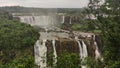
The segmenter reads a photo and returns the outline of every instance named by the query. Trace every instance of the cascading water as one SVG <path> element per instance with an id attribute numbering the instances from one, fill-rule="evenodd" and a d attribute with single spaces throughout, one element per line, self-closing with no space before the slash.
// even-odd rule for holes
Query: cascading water
<path id="1" fill-rule="evenodd" d="M 55 65 L 57 62 L 57 54 L 55 44 L 55 40 L 52 41 L 52 42 L 54 53 L 54 58 L 53 56 L 54 61 L 53 64 Z"/>
<path id="2" fill-rule="evenodd" d="M 80 42 L 80 41 L 76 35 L 75 38 L 78 44 L 80 53 L 79 56 L 80 54 L 80 58 L 83 62 L 85 57 L 86 59 L 87 55 L 88 57 L 87 48 L 85 44 L 83 40 L 82 42 L 82 46 Z M 81 65 L 81 68 L 86 68 L 86 65 Z"/>
<path id="3" fill-rule="evenodd" d="M 42 40 L 41 44 L 39 39 L 38 41 L 37 41 L 34 47 L 35 53 L 35 63 L 41 67 L 39 68 L 45 68 L 47 66 L 46 63 L 46 55 L 47 49 L 46 45 L 45 45 L 47 40 L 46 39 Z"/>
<path id="4" fill-rule="evenodd" d="M 69 24 L 72 24 L 72 21 L 70 16 Z"/>
<path id="5" fill-rule="evenodd" d="M 62 19 L 62 23 L 65 23 L 65 16 L 63 14 Z"/>
<path id="6" fill-rule="evenodd" d="M 86 45 L 82 39 L 82 47 L 83 45 L 82 50 L 83 54 L 82 55 L 82 60 L 84 63 L 84 59 L 89 56 L 88 55 L 88 54 Z M 82 65 L 81 68 L 86 68 L 86 65 Z"/>
<path id="7" fill-rule="evenodd" d="M 82 41 L 83 49 L 83 56 L 84 58 L 89 56 L 88 55 L 86 44 L 85 45 L 84 41 Z"/>
<path id="8" fill-rule="evenodd" d="M 69 32 L 69 31 L 64 30 L 57 28 L 53 29 L 54 31 L 58 31 L 57 30 L 61 32 L 64 32 L 65 34 L 55 32 L 51 33 L 53 32 L 48 32 L 50 29 L 52 25 L 53 28 L 53 26 L 56 21 L 55 19 L 57 19 L 53 16 L 49 15 L 43 15 L 37 16 L 31 15 L 33 16 L 19 16 L 19 17 L 21 21 L 22 22 L 23 22 L 33 25 L 37 25 L 45 29 L 45 31 L 43 32 L 39 32 L 41 33 L 40 40 L 37 40 L 37 41 L 34 47 L 35 55 L 35 63 L 41 67 L 41 68 L 45 68 L 47 66 L 46 62 L 47 62 L 46 54 L 47 50 L 46 43 L 47 40 L 52 40 L 52 45 L 53 49 L 54 53 L 53 51 L 54 57 L 53 56 L 54 61 L 53 64 L 54 66 L 57 62 L 57 57 L 56 46 L 54 45 L 59 44 L 55 42 L 55 39 L 59 38 L 58 40 L 62 38 L 70 38 L 69 37 L 69 36 L 67 37 L 67 36 Z M 82 39 L 78 39 L 78 35 L 79 37 L 80 35 L 85 38 L 87 37 L 83 35 L 85 34 L 84 33 L 78 34 L 79 33 L 75 33 L 77 37 L 76 38 L 77 43 L 76 41 L 77 44 L 78 42 L 79 50 L 80 60 L 81 58 L 83 62 L 84 60 L 84 58 L 89 56 L 88 55 L 87 48 L 89 52 L 89 47 L 88 49 L 85 43 Z M 99 49 L 97 43 L 95 39 L 95 34 L 93 37 L 94 44 L 96 48 L 94 54 L 95 52 L 95 57 L 98 58 L 102 57 L 101 56 L 100 51 L 99 53 Z M 62 23 L 65 23 L 65 16 L 60 17 L 62 18 Z M 70 16 L 69 23 L 70 24 L 72 24 L 72 19 Z M 89 34 L 86 36 L 90 38 L 92 36 Z M 86 65 L 82 65 L 82 68 L 86 68 Z M 49 26 L 50 24 L 50 28 L 46 26 Z M 92 50 L 92 45 L 91 48 Z"/>
<path id="9" fill-rule="evenodd" d="M 83 59 L 83 57 L 82 46 L 79 40 L 77 40 L 79 46 L 80 54 L 81 59 Z"/>
<path id="10" fill-rule="evenodd" d="M 57 19 L 55 15 L 54 14 L 52 15 L 42 15 L 36 16 L 32 15 L 28 16 L 16 16 L 14 17 L 19 17 L 20 21 L 31 25 L 33 26 L 46 27 L 50 27 L 56 25 L 57 21 Z"/>
<path id="11" fill-rule="evenodd" d="M 95 48 L 95 57 L 96 59 L 101 58 L 101 55 L 99 51 L 97 43 L 95 39 L 95 35 L 93 35 L 93 39 L 96 50 Z"/>
<path id="12" fill-rule="evenodd" d="M 27 23 L 26 22 L 29 24 L 34 24 L 35 21 L 33 16 L 19 16 L 21 22 Z"/>
<path id="13" fill-rule="evenodd" d="M 79 37 L 75 37 L 75 39 L 76 39 L 79 46 L 80 54 L 81 59 L 85 59 L 83 58 L 88 57 L 87 47 L 83 40 L 82 41 L 82 46 L 79 39 L 77 38 Z"/>
<path id="14" fill-rule="evenodd" d="M 79 51 L 80 59 L 84 58 L 83 57 L 83 53 L 82 50 L 83 52 L 82 46 L 79 39 L 78 40 L 78 36 L 75 36 L 75 38 L 78 44 L 79 48 L 80 53 Z"/>
<path id="15" fill-rule="evenodd" d="M 39 54 L 39 44 L 40 44 L 38 39 L 35 45 L 34 44 L 34 49 L 35 59 L 35 63 L 38 64 L 39 64 L 40 61 L 38 60 L 40 59 Z"/>

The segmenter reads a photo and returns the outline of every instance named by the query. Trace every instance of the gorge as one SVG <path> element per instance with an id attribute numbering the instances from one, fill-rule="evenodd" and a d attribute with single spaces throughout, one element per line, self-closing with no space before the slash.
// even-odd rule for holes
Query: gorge
<path id="1" fill-rule="evenodd" d="M 60 15 L 53 14 L 43 15 L 33 15 L 35 14 L 28 15 L 24 15 L 20 14 L 22 15 L 15 15 L 14 18 L 18 18 L 21 22 L 29 24 L 32 26 L 37 26 L 41 28 L 44 28 L 39 32 L 40 36 L 36 43 L 35 42 L 34 49 L 35 63 L 39 66 L 41 67 L 39 68 L 43 68 L 47 67 L 47 59 L 50 57 L 47 57 L 47 53 L 51 52 L 52 50 L 53 52 L 53 56 L 54 54 L 53 59 L 54 60 L 53 63 L 54 66 L 57 62 L 57 58 L 59 55 L 60 54 L 64 51 L 66 51 L 70 53 L 74 53 L 78 54 L 81 60 L 84 61 L 85 58 L 89 56 L 94 58 L 96 59 L 100 59 L 101 57 L 101 50 L 103 46 L 102 45 L 102 41 L 100 39 L 99 35 L 92 33 L 88 33 L 77 31 L 70 31 L 59 28 L 59 25 L 66 22 L 64 21 L 67 20 L 68 20 L 70 25 L 72 23 L 71 18 L 69 19 L 64 19 L 67 17 Z M 82 68 L 85 68 L 84 64 L 83 66 L 82 64 Z"/>
<path id="2" fill-rule="evenodd" d="M 118 0 L 89 0 L 88 4 L 84 7 L 80 8 L 84 1 L 81 1 L 81 5 L 78 0 L 73 2 L 78 2 L 73 4 L 66 0 L 65 2 L 55 0 L 55 2 L 48 1 L 49 3 L 50 4 L 45 4 L 45 6 L 54 4 L 59 5 L 57 2 L 61 2 L 60 6 L 63 6 L 62 8 L 46 8 L 38 6 L 38 7 L 31 6 L 26 6 L 30 4 L 37 5 L 42 5 L 45 3 L 41 4 L 37 4 L 38 1 L 27 2 L 26 0 L 24 1 L 21 0 L 21 6 L 19 3 L 17 0 L 15 4 L 19 4 L 20 5 L 13 6 L 11 5 L 7 6 L 7 4 L 11 2 L 12 5 L 13 1 L 11 0 L 12 1 L 0 2 L 2 3 L 0 4 L 6 3 L 5 5 L 1 5 L 0 8 L 0 68 L 120 68 L 120 15 L 120 1 Z M 71 7 L 67 8 L 69 7 L 64 8 L 63 4 L 72 6 L 73 5 L 77 6 L 73 8 Z M 42 2 L 42 0 L 41 1 L 38 2 Z M 52 6 L 55 7 L 57 6 Z"/>

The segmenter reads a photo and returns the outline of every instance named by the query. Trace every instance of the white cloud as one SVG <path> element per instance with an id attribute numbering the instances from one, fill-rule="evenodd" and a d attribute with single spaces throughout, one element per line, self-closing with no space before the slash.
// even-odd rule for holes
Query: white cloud
<path id="1" fill-rule="evenodd" d="M 88 0 L 0 0 L 0 6 L 4 6 L 7 5 L 8 6 L 13 5 L 17 5 L 29 7 L 37 7 L 50 8 L 57 8 L 55 7 L 60 8 L 80 8 L 86 6 L 88 2 Z"/>

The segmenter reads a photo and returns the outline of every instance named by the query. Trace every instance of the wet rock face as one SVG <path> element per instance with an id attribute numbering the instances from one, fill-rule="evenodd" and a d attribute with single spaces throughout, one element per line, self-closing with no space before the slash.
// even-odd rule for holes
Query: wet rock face
<path id="1" fill-rule="evenodd" d="M 63 19 L 65 19 L 64 23 L 66 24 L 70 24 L 70 23 L 70 19 L 72 23 L 71 24 L 76 23 L 80 23 L 80 19 L 79 16 L 65 16 L 65 18 Z"/>
<path id="2" fill-rule="evenodd" d="M 95 48 L 94 43 L 92 39 L 85 39 L 85 44 L 87 45 L 88 55 L 88 56 L 93 57 L 95 57 Z"/>
<path id="3" fill-rule="evenodd" d="M 82 59 L 82 60 L 86 57 L 92 57 L 96 59 L 99 59 L 101 57 L 102 43 L 100 40 L 99 34 L 98 36 L 95 36 L 95 34 L 91 33 L 77 32 L 73 31 L 73 32 L 62 30 L 59 29 L 58 32 L 47 32 L 49 31 L 44 32 L 40 32 L 40 37 L 38 41 L 35 46 L 37 46 L 37 48 L 35 48 L 35 56 L 35 60 L 36 64 L 41 66 L 46 67 L 46 65 L 48 65 L 52 66 L 52 65 L 57 63 L 57 59 L 60 55 L 61 54 L 65 52 L 71 53 L 75 53 L 79 55 L 80 59 Z M 44 60 L 45 58 L 45 62 L 46 63 L 41 62 L 42 58 L 40 57 L 45 57 Z M 39 55 L 36 54 L 37 52 Z M 50 61 L 48 62 L 46 62 L 46 61 Z M 41 61 L 38 61 L 39 60 Z"/>
<path id="4" fill-rule="evenodd" d="M 75 40 L 66 39 L 62 40 L 64 39 L 58 39 L 60 40 L 55 40 L 56 44 L 55 42 L 55 47 L 58 55 L 63 52 L 66 51 L 70 53 L 79 53 L 79 49 L 78 44 Z M 52 45 L 52 40 L 48 40 L 46 44 L 48 52 L 49 52 L 53 51 L 53 45 L 52 47 L 53 43 Z"/>
<path id="5" fill-rule="evenodd" d="M 47 40 L 46 44 L 47 50 L 47 61 L 48 61 L 52 63 L 54 61 L 53 56 L 53 51 L 52 40 Z M 53 65 L 48 63 L 47 63 L 49 65 Z"/>
<path id="6" fill-rule="evenodd" d="M 73 38 L 74 39 L 64 39 L 60 38 L 62 39 L 55 40 L 55 46 L 57 54 L 58 55 L 65 51 L 69 52 L 70 53 L 75 53 L 79 54 L 80 52 L 79 45 L 77 41 Z M 81 44 L 81 41 L 85 41 L 84 42 L 87 48 L 88 56 L 93 57 L 95 57 L 95 53 L 96 47 L 94 44 L 94 41 L 92 36 L 90 37 L 88 37 L 84 36 L 86 37 L 81 36 L 77 37 L 79 38 Z M 47 52 L 51 52 L 52 51 L 53 53 L 53 45 L 52 47 L 53 43 L 52 45 L 52 40 L 47 40 L 46 44 L 47 48 Z M 100 53 L 101 52 L 102 46 L 102 42 L 100 41 L 100 37 L 98 36 L 96 36 L 96 39 L 95 39 L 97 43 Z"/>
<path id="7" fill-rule="evenodd" d="M 79 53 L 79 48 L 77 42 L 74 40 L 70 40 L 66 39 L 68 40 L 56 40 L 56 48 L 57 54 L 59 54 L 65 51 L 69 52 L 70 53 Z"/>
<path id="8" fill-rule="evenodd" d="M 102 53 L 103 45 L 102 39 L 101 39 L 100 35 L 96 35 L 96 38 L 95 39 L 98 45 L 98 47 L 101 53 Z"/>
<path id="9" fill-rule="evenodd" d="M 48 52 L 52 52 L 53 50 L 52 44 L 52 40 L 47 40 L 46 44 L 47 50 Z"/>
<path id="10" fill-rule="evenodd" d="M 93 57 L 95 57 L 95 51 L 96 47 L 95 47 L 92 35 L 88 36 L 84 35 L 86 36 L 81 36 L 81 34 L 78 38 L 82 40 L 83 40 L 87 47 L 88 56 Z"/>

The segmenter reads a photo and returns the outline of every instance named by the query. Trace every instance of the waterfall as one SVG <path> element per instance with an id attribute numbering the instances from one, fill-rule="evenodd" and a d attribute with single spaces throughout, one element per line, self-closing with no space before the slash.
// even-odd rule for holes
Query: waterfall
<path id="1" fill-rule="evenodd" d="M 84 58 L 89 56 L 88 55 L 86 44 L 85 45 L 84 41 L 82 41 L 83 49 L 83 56 Z"/>
<path id="2" fill-rule="evenodd" d="M 46 56 L 47 58 L 46 54 L 47 50 L 46 43 L 47 40 L 45 39 L 41 41 L 43 42 L 41 44 L 39 39 L 38 41 L 37 41 L 34 47 L 35 49 L 34 48 L 35 52 L 35 63 L 41 67 L 39 68 L 45 68 L 47 66 L 46 61 Z"/>
<path id="3" fill-rule="evenodd" d="M 34 17 L 32 16 L 19 16 L 21 22 L 27 23 L 32 25 L 33 23 L 34 25 Z"/>
<path id="4" fill-rule="evenodd" d="M 48 26 L 52 23 L 52 17 L 50 16 L 34 16 L 35 18 L 35 24 L 34 25 L 40 26 L 44 27 L 43 26 L 47 27 Z"/>
<path id="5" fill-rule="evenodd" d="M 77 36 L 75 36 L 75 38 L 79 46 L 80 54 L 79 54 L 82 60 L 83 59 L 86 57 L 88 57 L 87 47 L 85 43 L 84 42 L 83 40 L 82 42 L 82 46 Z"/>
<path id="6" fill-rule="evenodd" d="M 55 44 L 55 40 L 52 41 L 52 42 L 54 53 L 54 58 L 53 56 L 54 61 L 53 64 L 55 65 L 57 62 L 57 54 Z"/>
<path id="7" fill-rule="evenodd" d="M 70 16 L 70 19 L 69 24 L 72 24 L 72 21 Z"/>
<path id="8" fill-rule="evenodd" d="M 97 43 L 95 39 L 95 35 L 93 35 L 93 39 L 96 50 L 95 48 L 95 57 L 96 59 L 101 58 L 101 53 L 100 55 L 99 49 Z"/>
<path id="9" fill-rule="evenodd" d="M 80 60 L 81 58 L 83 62 L 84 60 L 84 58 L 88 56 L 87 48 L 83 40 L 82 42 L 82 46 L 80 42 L 80 41 L 76 35 L 75 38 L 78 44 L 80 53 L 79 52 L 80 58 Z M 81 68 L 86 68 L 86 65 L 81 65 Z"/>
<path id="10" fill-rule="evenodd" d="M 83 64 L 81 68 L 88 68 L 84 65 Z"/>
<path id="11" fill-rule="evenodd" d="M 83 40 L 82 43 L 83 46 L 82 51 L 83 53 L 82 58 L 83 56 L 82 60 L 83 62 L 85 58 L 88 57 L 88 54 L 86 45 Z M 86 65 L 82 65 L 82 67 L 80 68 L 87 68 Z"/>
<path id="12" fill-rule="evenodd" d="M 62 19 L 62 23 L 65 23 L 65 16 L 63 14 Z"/>
<path id="13" fill-rule="evenodd" d="M 35 63 L 38 64 L 39 64 L 40 60 L 39 53 L 39 41 L 38 39 L 35 45 L 34 44 L 34 49 L 35 59 Z"/>
<path id="14" fill-rule="evenodd" d="M 49 27 L 53 26 L 58 23 L 57 20 L 56 16 L 54 15 L 42 15 L 36 16 L 33 15 L 29 16 L 17 16 L 15 17 L 19 17 L 20 21 L 24 23 L 31 24 L 29 25 L 36 26 L 45 27 Z"/>
<path id="15" fill-rule="evenodd" d="M 81 58 L 82 60 L 83 58 L 83 53 L 82 49 L 83 51 L 82 46 L 79 40 L 77 40 L 77 42 L 79 46 L 80 54 L 79 54 Z"/>

